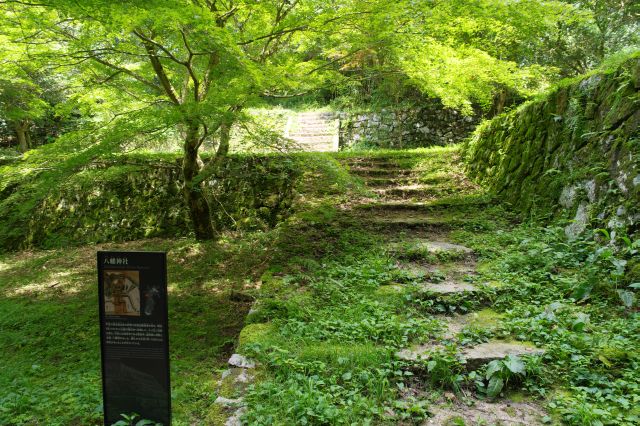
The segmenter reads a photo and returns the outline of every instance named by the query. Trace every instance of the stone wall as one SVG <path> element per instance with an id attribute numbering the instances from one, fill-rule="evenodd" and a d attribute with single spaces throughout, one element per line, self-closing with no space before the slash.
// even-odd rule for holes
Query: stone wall
<path id="1" fill-rule="evenodd" d="M 640 221 L 640 54 L 634 54 L 614 69 L 590 75 L 557 88 L 542 99 L 530 102 L 507 114 L 499 116 L 480 126 L 464 149 L 469 173 L 478 181 L 485 184 L 508 201 L 526 211 L 552 212 L 556 218 L 563 217 L 570 220 L 565 230 L 569 238 L 574 238 L 589 226 L 609 229 L 611 233 L 638 234 Z"/>
<path id="2" fill-rule="evenodd" d="M 0 248 L 7 250 L 32 247 L 55 247 L 100 242 L 133 240 L 143 238 L 188 236 L 191 232 L 191 225 L 181 190 L 181 173 L 179 156 L 146 154 L 142 156 L 122 156 L 92 163 L 68 178 L 66 182 L 38 203 L 23 227 L 16 228 L 10 235 L 0 234 Z M 296 184 L 301 174 L 301 167 L 294 159 L 275 156 L 243 155 L 231 156 L 220 176 L 208 179 L 206 194 L 211 207 L 212 221 L 217 229 L 265 229 L 274 226 L 292 212 Z"/>
<path id="3" fill-rule="evenodd" d="M 458 111 L 446 108 L 437 100 L 427 100 L 421 108 L 404 110 L 383 109 L 378 112 L 349 113 L 343 112 L 339 114 L 341 122 L 340 131 L 340 147 L 364 146 L 386 148 L 409 148 L 452 144 L 460 141 L 469 136 L 479 121 L 480 113 L 470 116 L 464 116 Z"/>

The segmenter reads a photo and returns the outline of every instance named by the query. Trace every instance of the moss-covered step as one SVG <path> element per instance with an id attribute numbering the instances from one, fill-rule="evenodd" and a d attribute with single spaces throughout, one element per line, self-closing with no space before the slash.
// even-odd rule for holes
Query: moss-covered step
<path id="1" fill-rule="evenodd" d="M 423 201 L 393 200 L 383 200 L 354 206 L 357 210 L 380 211 L 408 211 L 428 213 L 436 211 L 441 212 L 447 211 L 454 212 L 466 212 L 482 208 L 487 203 L 477 199 L 476 197 L 467 196 L 463 197 L 451 196 L 453 197 L 441 198 L 434 200 Z"/>
<path id="2" fill-rule="evenodd" d="M 468 370 L 475 370 L 492 361 L 506 358 L 508 356 L 538 356 L 544 354 L 544 349 L 538 348 L 527 342 L 513 342 L 495 340 L 484 343 L 463 349 L 459 353 L 459 359 L 465 365 Z M 414 346 L 410 348 L 403 349 L 395 353 L 396 358 L 407 361 L 421 361 L 428 360 L 434 352 L 441 350 L 445 343 L 435 342 L 428 343 Z"/>
<path id="3" fill-rule="evenodd" d="M 437 318 L 445 323 L 446 329 L 443 337 L 450 340 L 453 339 L 465 329 L 470 328 L 477 330 L 493 331 L 499 324 L 502 315 L 489 308 L 487 308 L 482 310 L 468 314 L 448 316 L 440 315 Z"/>
<path id="4" fill-rule="evenodd" d="M 418 250 L 428 253 L 434 253 L 450 252 L 464 254 L 474 254 L 472 249 L 462 245 L 438 240 L 411 240 L 405 243 L 393 243 L 389 245 L 390 249 L 395 252 L 411 251 Z"/>
<path id="5" fill-rule="evenodd" d="M 374 192 L 380 195 L 387 197 L 434 199 L 443 195 L 448 195 L 456 191 L 450 187 L 415 184 L 413 185 L 408 185 L 396 187 L 374 189 Z"/>
<path id="6" fill-rule="evenodd" d="M 450 226 L 454 226 L 459 225 L 464 222 L 464 216 L 462 213 L 454 212 L 450 214 L 444 214 L 440 212 L 428 214 L 424 212 L 407 210 L 400 210 L 398 211 L 386 211 L 364 212 L 359 216 L 362 222 L 378 226 L 389 227 L 403 227 L 407 228 L 418 227 L 437 227 L 445 229 Z"/>
<path id="7" fill-rule="evenodd" d="M 426 279 L 430 281 L 435 281 L 449 279 L 469 280 L 476 275 L 475 265 L 473 261 L 457 262 L 440 264 L 436 264 L 416 262 L 406 262 L 400 261 L 398 264 L 399 269 L 405 271 L 410 278 L 417 279 Z"/>
<path id="8" fill-rule="evenodd" d="M 391 187 L 398 186 L 407 185 L 415 181 L 416 179 L 411 177 L 397 178 L 393 177 L 389 178 L 390 177 L 384 178 L 367 178 L 365 182 L 367 186 L 379 188 L 377 187 Z"/>
<path id="9" fill-rule="evenodd" d="M 435 342 L 431 342 L 425 344 L 417 345 L 397 351 L 394 355 L 399 359 L 405 361 L 413 362 L 427 360 L 429 359 L 432 353 L 439 351 L 444 347 L 443 345 Z"/>
<path id="10" fill-rule="evenodd" d="M 406 169 L 378 168 L 377 167 L 353 167 L 348 171 L 353 174 L 363 177 L 385 177 L 389 178 L 401 176 L 405 177 L 411 175 L 413 171 Z"/>
<path id="11" fill-rule="evenodd" d="M 342 161 L 341 163 L 351 168 L 377 168 L 384 169 L 388 168 L 395 169 L 401 168 L 401 165 L 396 161 L 385 159 L 350 159 L 346 161 Z"/>

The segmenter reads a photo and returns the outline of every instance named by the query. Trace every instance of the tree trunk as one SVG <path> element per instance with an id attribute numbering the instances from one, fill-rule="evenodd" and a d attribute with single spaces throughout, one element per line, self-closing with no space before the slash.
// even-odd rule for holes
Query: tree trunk
<path id="1" fill-rule="evenodd" d="M 21 152 L 26 152 L 29 148 L 29 140 L 30 138 L 28 134 L 28 124 L 25 119 L 25 121 L 21 121 L 17 123 L 14 127 L 18 141 L 18 147 Z"/>
<path id="2" fill-rule="evenodd" d="M 194 177 L 200 172 L 200 167 L 198 155 L 199 141 L 199 131 L 197 125 L 189 125 L 186 131 L 182 171 L 184 183 L 183 192 L 195 233 L 196 239 L 201 240 L 210 240 L 215 238 L 214 228 L 211 221 L 210 208 L 204 194 L 204 182 L 194 183 Z"/>

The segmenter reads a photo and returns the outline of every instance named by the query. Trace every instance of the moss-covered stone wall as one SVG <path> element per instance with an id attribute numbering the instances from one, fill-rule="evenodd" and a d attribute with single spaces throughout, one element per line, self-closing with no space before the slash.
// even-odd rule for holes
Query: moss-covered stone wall
<path id="1" fill-rule="evenodd" d="M 565 229 L 568 236 L 573 239 L 588 226 L 605 227 L 614 232 L 638 233 L 640 217 L 640 54 L 636 53 L 612 69 L 591 74 L 560 86 L 542 98 L 527 103 L 515 110 L 482 124 L 466 144 L 464 150 L 470 175 L 490 188 L 506 200 L 528 212 L 549 213 L 572 220 Z"/>
<path id="2" fill-rule="evenodd" d="M 15 235 L 7 249 L 24 248 L 33 246 L 52 247 L 74 244 L 130 240 L 148 237 L 185 236 L 190 233 L 189 217 L 181 194 L 180 163 L 179 156 L 155 155 L 121 156 L 95 162 L 75 174 L 38 204 L 26 227 Z M 291 212 L 297 179 L 301 174 L 301 168 L 294 158 L 279 156 L 242 156 L 231 156 L 223 171 L 207 182 L 207 192 L 212 212 L 212 219 L 217 229 L 262 229 L 274 226 Z"/>

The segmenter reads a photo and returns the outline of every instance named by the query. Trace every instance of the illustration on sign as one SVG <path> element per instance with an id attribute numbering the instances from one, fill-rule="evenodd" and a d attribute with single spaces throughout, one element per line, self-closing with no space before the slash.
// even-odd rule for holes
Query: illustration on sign
<path id="1" fill-rule="evenodd" d="M 111 270 L 104 270 L 104 307 L 106 315 L 127 315 L 140 316 L 140 302 L 139 271 L 129 270 L 125 271 Z"/>

